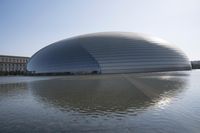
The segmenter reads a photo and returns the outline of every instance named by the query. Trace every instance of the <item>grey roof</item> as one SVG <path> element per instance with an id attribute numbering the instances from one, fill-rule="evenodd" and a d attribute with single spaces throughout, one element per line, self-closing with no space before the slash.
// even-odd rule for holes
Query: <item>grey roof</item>
<path id="1" fill-rule="evenodd" d="M 31 57 L 21 56 L 9 55 L 0 55 L 0 57 L 4 57 L 13 58 L 25 58 L 29 59 Z"/>
<path id="2" fill-rule="evenodd" d="M 176 48 L 171 44 L 161 39 L 140 34 L 124 32 L 104 32 L 100 33 L 96 33 L 84 35 L 79 36 L 59 41 L 48 46 L 42 49 L 32 56 L 27 66 L 28 71 L 33 71 L 37 73 L 58 73 L 62 72 L 81 73 L 90 73 L 94 71 L 101 73 L 122 73 L 143 72 L 164 71 L 183 70 L 187 70 L 191 69 L 191 65 L 188 59 L 184 53 L 180 50 Z"/>

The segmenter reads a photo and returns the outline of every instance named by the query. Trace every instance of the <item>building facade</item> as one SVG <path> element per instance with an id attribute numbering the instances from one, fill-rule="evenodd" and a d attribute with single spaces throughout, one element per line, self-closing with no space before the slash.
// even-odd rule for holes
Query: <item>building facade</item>
<path id="1" fill-rule="evenodd" d="M 96 33 L 83 35 L 59 41 L 52 44 L 48 46 L 43 48 L 34 54 L 27 65 L 27 70 L 37 74 L 50 74 L 54 73 L 79 74 L 92 74 L 96 73 L 100 74 L 125 73 L 151 72 L 172 71 L 190 70 L 191 66 L 190 62 L 185 54 L 181 50 L 177 48 L 172 44 L 159 38 L 136 33 L 118 32 L 106 32 L 102 33 Z"/>
<path id="2" fill-rule="evenodd" d="M 0 73 L 3 74 L 16 74 L 25 73 L 26 71 L 26 65 L 29 59 L 29 57 L 14 56 L 0 55 Z"/>

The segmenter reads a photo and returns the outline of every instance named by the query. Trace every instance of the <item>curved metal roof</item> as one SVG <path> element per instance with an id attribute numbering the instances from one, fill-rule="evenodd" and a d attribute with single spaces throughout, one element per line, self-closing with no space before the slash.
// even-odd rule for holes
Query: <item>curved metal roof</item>
<path id="1" fill-rule="evenodd" d="M 59 41 L 48 46 L 42 49 L 32 56 L 27 66 L 28 71 L 33 71 L 36 73 L 60 73 L 64 72 L 75 73 L 90 73 L 94 72 L 101 73 L 123 73 L 142 72 L 163 71 L 184 70 L 188 70 L 192 68 L 189 61 L 185 54 L 180 50 L 176 48 L 169 43 L 159 38 L 133 33 L 123 32 L 104 32 L 102 33 L 96 33 L 84 35 L 79 36 Z"/>

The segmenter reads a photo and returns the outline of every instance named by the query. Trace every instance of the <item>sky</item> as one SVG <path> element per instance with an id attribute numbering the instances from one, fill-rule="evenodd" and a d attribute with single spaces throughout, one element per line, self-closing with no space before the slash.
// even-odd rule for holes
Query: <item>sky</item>
<path id="1" fill-rule="evenodd" d="M 0 0 L 0 55 L 6 55 L 31 56 L 40 49 L 54 42 L 67 38 L 83 34 L 97 32 L 116 31 L 133 32 L 149 34 L 166 40 L 184 51 L 191 61 L 200 59 L 200 0 Z"/>

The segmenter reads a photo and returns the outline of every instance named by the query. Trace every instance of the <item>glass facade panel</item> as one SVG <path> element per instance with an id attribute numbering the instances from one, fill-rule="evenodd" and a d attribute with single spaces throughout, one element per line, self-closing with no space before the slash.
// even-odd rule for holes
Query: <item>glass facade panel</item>
<path id="1" fill-rule="evenodd" d="M 69 43 L 68 45 L 68 42 L 62 41 L 63 42 L 56 43 L 49 46 L 45 48 L 40 51 L 35 55 L 32 58 L 28 64 L 28 67 L 27 67 L 29 71 L 34 71 L 37 73 L 59 73 L 63 72 L 80 73 L 90 73 L 94 71 L 100 72 L 99 66 L 96 60 L 81 46 L 77 43 Z"/>

